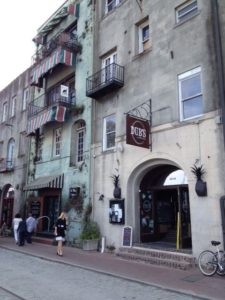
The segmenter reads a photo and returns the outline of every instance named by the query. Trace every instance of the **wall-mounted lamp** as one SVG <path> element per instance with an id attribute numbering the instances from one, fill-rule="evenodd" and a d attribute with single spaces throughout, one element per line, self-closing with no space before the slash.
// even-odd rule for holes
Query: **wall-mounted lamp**
<path id="1" fill-rule="evenodd" d="M 102 201 L 104 200 L 104 194 L 102 194 L 99 196 L 99 200 Z"/>

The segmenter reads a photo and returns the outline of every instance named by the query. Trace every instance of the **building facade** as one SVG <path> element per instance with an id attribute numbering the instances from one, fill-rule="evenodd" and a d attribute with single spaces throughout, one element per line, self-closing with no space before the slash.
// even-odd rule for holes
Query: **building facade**
<path id="1" fill-rule="evenodd" d="M 31 72 L 31 85 L 35 87 L 34 96 L 29 106 L 27 129 L 31 144 L 26 185 L 24 188 L 27 210 L 31 211 L 38 219 L 38 231 L 49 233 L 53 230 L 55 222 L 61 210 L 67 210 L 69 218 L 68 234 L 67 239 L 72 242 L 80 233 L 82 209 L 90 200 L 90 188 L 89 184 L 90 168 L 91 111 L 91 102 L 86 96 L 86 84 L 85 79 L 90 72 L 89 69 L 92 65 L 92 21 L 91 17 L 92 7 L 88 5 L 89 0 L 81 1 L 67 1 L 39 28 L 34 40 L 37 47 Z"/>
<path id="2" fill-rule="evenodd" d="M 123 244 L 123 226 L 131 226 L 133 233 L 133 243 L 137 245 L 148 243 L 159 243 L 166 242 L 180 249 L 191 249 L 195 257 L 204 249 L 209 247 L 212 239 L 223 241 L 223 229 L 221 225 L 220 199 L 224 194 L 224 175 L 223 104 L 220 88 L 221 75 L 218 71 L 218 45 L 216 35 L 216 26 L 224 28 L 224 13 L 225 9 L 223 1 L 197 0 L 184 1 L 180 0 L 159 1 L 137 0 L 97 1 L 95 8 L 94 55 L 94 67 L 93 74 L 87 78 L 87 96 L 92 97 L 93 110 L 92 179 L 93 217 L 101 225 L 101 230 L 107 244 L 114 244 L 117 248 Z M 200 191 L 196 191 L 197 175 L 194 169 L 203 170 Z M 115 177 L 119 182 L 120 191 L 116 196 L 114 191 Z M 221 52 L 224 56 L 224 47 Z"/>
<path id="3" fill-rule="evenodd" d="M 29 151 L 29 143 L 26 132 L 27 118 L 27 110 L 30 97 L 32 93 L 32 89 L 29 84 L 30 74 L 30 69 L 28 69 L 19 76 L 0 92 L 0 174 L 0 224 L 1 226 L 4 222 L 10 229 L 12 224 L 12 220 L 15 213 L 23 213 L 25 200 L 23 190 L 26 181 L 27 163 L 27 154 Z"/>

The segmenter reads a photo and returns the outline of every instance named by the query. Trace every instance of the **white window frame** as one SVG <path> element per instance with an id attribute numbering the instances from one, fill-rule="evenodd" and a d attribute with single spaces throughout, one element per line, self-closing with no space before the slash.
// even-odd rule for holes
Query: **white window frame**
<path id="1" fill-rule="evenodd" d="M 103 151 L 105 151 L 110 150 L 115 148 L 115 144 L 116 130 L 116 121 L 115 114 L 111 114 L 113 115 L 110 115 L 104 118 L 103 123 Z M 112 120 L 113 120 L 115 125 L 114 126 L 114 130 L 110 131 L 107 131 L 107 123 Z M 114 134 L 114 145 L 110 147 L 108 147 L 108 137 L 113 134 Z"/>
<path id="2" fill-rule="evenodd" d="M 190 17 L 194 15 L 198 12 L 198 5 L 197 0 L 194 0 L 186 2 L 184 4 L 179 6 L 175 9 L 176 17 L 176 23 L 180 23 L 186 20 Z"/>
<path id="3" fill-rule="evenodd" d="M 12 138 L 11 138 L 8 143 L 7 152 L 7 156 L 6 165 L 8 169 L 12 169 L 14 165 L 14 154 L 15 144 L 15 140 Z"/>
<path id="4" fill-rule="evenodd" d="M 61 154 L 62 138 L 62 127 L 61 127 L 54 129 L 54 151 L 53 156 L 55 157 L 59 157 Z"/>
<path id="5" fill-rule="evenodd" d="M 178 85 L 179 93 L 180 113 L 180 119 L 181 121 L 196 118 L 202 116 L 203 112 L 203 100 L 202 85 L 202 81 L 201 77 L 202 77 L 201 67 L 196 67 L 198 68 L 193 69 L 179 75 L 178 76 Z M 194 78 L 195 76 L 197 80 L 201 80 L 200 81 L 200 91 L 197 93 L 185 98 L 182 97 L 182 83 L 186 80 L 193 78 Z M 195 115 L 189 117 L 185 117 L 184 110 L 184 102 L 194 100 L 195 98 L 199 98 L 201 102 L 202 110 L 202 112 Z M 198 76 L 200 78 L 198 79 L 197 78 Z"/>
<path id="6" fill-rule="evenodd" d="M 105 83 L 109 81 L 115 76 L 115 72 L 113 63 L 117 63 L 117 52 L 114 52 L 109 55 L 103 58 L 102 61 L 101 83 Z"/>
<path id="7" fill-rule="evenodd" d="M 138 26 L 138 38 L 139 46 L 138 53 L 141 53 L 148 49 L 150 46 L 150 33 L 149 22 L 148 20 L 144 22 Z M 145 39 L 144 36 L 144 29 L 147 28 L 148 26 L 148 35 Z"/>
<path id="8" fill-rule="evenodd" d="M 80 162 L 84 161 L 84 154 L 85 138 L 85 130 L 86 132 L 85 124 L 82 124 L 81 127 L 77 128 L 76 133 L 76 163 L 80 163 Z"/>
<path id="9" fill-rule="evenodd" d="M 2 121 L 3 122 L 7 121 L 8 109 L 8 102 L 4 102 L 3 104 L 3 108 Z"/>
<path id="10" fill-rule="evenodd" d="M 16 113 L 16 97 L 15 95 L 12 99 L 11 113 L 11 117 L 14 117 Z"/>
<path id="11" fill-rule="evenodd" d="M 26 109 L 29 98 L 29 88 L 25 88 L 23 92 L 23 96 L 22 107 L 22 111 L 25 111 Z"/>
<path id="12" fill-rule="evenodd" d="M 123 0 L 105 0 L 105 14 L 106 14 L 115 9 Z"/>

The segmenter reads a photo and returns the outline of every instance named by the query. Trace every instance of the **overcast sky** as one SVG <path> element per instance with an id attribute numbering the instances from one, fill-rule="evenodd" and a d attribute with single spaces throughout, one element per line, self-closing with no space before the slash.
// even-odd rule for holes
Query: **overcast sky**
<path id="1" fill-rule="evenodd" d="M 1 38 L 0 47 L 0 91 L 4 88 L 31 65 L 31 58 L 35 51 L 34 42 L 32 42 L 33 37 L 35 37 L 38 28 L 66 1 L 64 0 L 4 0 L 0 4 L 0 40 Z"/>

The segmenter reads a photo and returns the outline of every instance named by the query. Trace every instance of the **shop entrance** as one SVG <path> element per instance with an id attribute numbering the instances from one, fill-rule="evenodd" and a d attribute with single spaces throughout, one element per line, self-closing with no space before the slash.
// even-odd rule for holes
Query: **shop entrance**
<path id="1" fill-rule="evenodd" d="M 147 174 L 141 182 L 140 195 L 140 239 L 142 243 L 153 243 L 155 242 L 159 244 L 174 248 L 191 248 L 191 228 L 190 215 L 189 202 L 188 185 L 176 177 L 179 173 L 182 174 L 182 172 L 175 172 L 173 165 L 169 169 L 167 165 L 165 168 L 161 167 Z M 168 182 L 169 178 L 173 178 L 172 182 Z M 160 174 L 159 170 L 165 173 Z M 156 178 L 158 173 L 158 178 Z"/>
<path id="2" fill-rule="evenodd" d="M 43 231 L 47 231 L 49 225 L 49 229 L 52 230 L 54 229 L 54 226 L 58 217 L 59 209 L 59 197 L 57 196 L 46 196 L 44 199 L 43 204 L 44 202 L 43 209 L 43 216 L 45 216 L 49 217 L 49 219 L 45 218 L 43 218 L 43 225 L 42 229 Z"/>
<path id="3" fill-rule="evenodd" d="M 3 190 L 3 197 L 2 206 L 1 221 L 1 225 L 0 223 L 1 227 L 3 223 L 5 223 L 9 229 L 10 227 L 11 229 L 13 217 L 14 203 L 14 188 L 10 185 L 6 185 Z"/>

